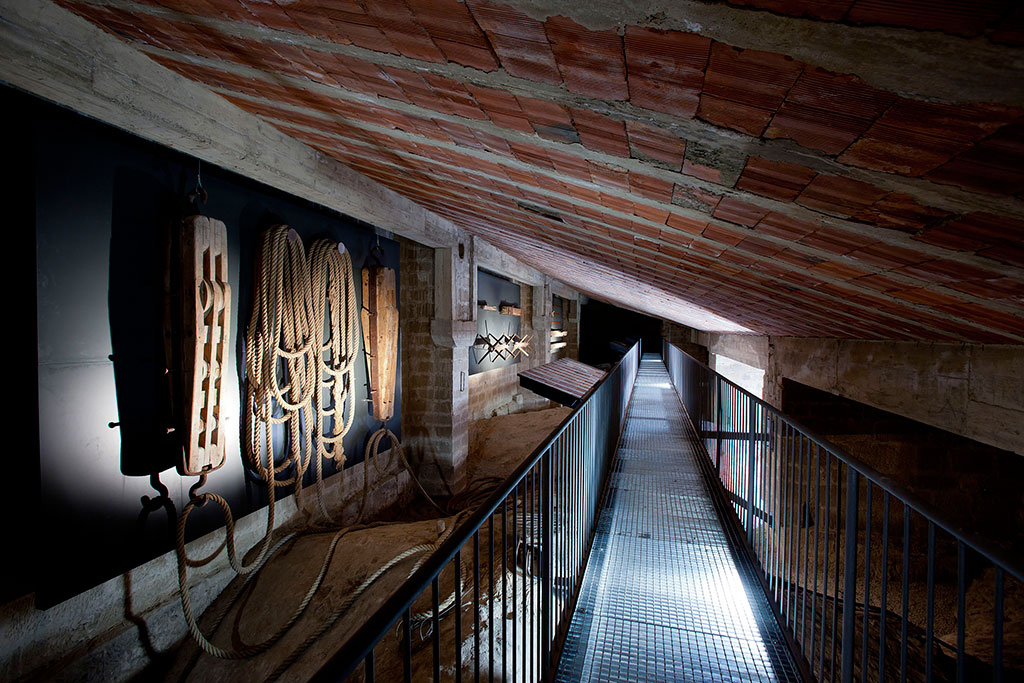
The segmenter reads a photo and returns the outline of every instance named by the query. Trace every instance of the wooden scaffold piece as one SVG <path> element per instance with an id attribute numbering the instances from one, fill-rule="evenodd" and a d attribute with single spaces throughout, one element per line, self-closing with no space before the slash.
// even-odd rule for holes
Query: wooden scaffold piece
<path id="1" fill-rule="evenodd" d="M 181 423 L 183 428 L 183 455 L 179 470 L 183 475 L 198 475 L 222 467 L 225 457 L 225 440 L 220 415 L 222 375 L 226 348 L 230 338 L 231 291 L 228 283 L 227 240 L 224 222 L 196 214 L 184 219 L 179 244 L 180 252 L 178 261 L 181 265 L 183 335 L 180 359 L 183 406 Z"/>
<path id="2" fill-rule="evenodd" d="M 371 266 L 364 269 L 362 275 L 363 297 L 362 325 L 374 419 L 384 423 L 393 416 L 398 346 L 398 311 L 394 304 L 396 288 L 394 270 L 381 266 Z"/>

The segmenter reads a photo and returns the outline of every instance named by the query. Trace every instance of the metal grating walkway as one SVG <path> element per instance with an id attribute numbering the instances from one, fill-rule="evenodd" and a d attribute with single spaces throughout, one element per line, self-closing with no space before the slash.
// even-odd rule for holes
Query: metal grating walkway
<path id="1" fill-rule="evenodd" d="M 556 681 L 796 681 L 800 678 L 752 569 L 731 547 L 703 479 L 687 431 L 686 419 L 659 356 L 643 357 L 620 447 L 615 458 L 577 608 L 571 623 Z"/>

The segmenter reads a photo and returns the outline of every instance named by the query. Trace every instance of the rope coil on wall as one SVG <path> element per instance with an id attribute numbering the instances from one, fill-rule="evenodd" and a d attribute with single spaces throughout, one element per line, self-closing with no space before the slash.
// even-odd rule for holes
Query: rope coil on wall
<path id="1" fill-rule="evenodd" d="M 319 456 L 333 458 L 341 470 L 346 460 L 342 442 L 352 425 L 355 409 L 354 368 L 359 346 L 358 314 L 351 258 L 343 245 L 326 240 L 318 240 L 312 245 L 310 257 L 315 323 L 322 332 L 326 324 L 318 358 L 320 375 L 319 389 L 316 394 L 316 432 Z M 334 421 L 331 435 L 323 434 L 323 423 L 326 417 Z M 330 392 L 329 400 L 325 400 L 324 392 Z"/>
<path id="2" fill-rule="evenodd" d="M 359 349 L 359 321 L 351 259 L 343 244 L 320 239 L 312 245 L 308 259 L 298 234 L 281 224 L 264 232 L 257 271 L 252 313 L 246 335 L 244 420 L 248 441 L 246 451 L 247 464 L 265 481 L 268 504 L 267 524 L 262 538 L 252 548 L 259 548 L 249 565 L 241 563 L 235 545 L 235 522 L 228 502 L 218 494 L 198 491 L 206 482 L 207 472 L 201 474 L 178 521 L 176 548 L 181 601 L 190 634 L 203 651 L 218 658 L 236 659 L 251 657 L 272 648 L 302 616 L 324 579 L 338 543 L 346 533 L 375 526 L 361 524 L 371 487 L 370 462 L 378 475 L 389 470 L 397 457 L 425 499 L 442 511 L 421 486 L 396 437 L 385 425 L 369 438 L 364 457 L 364 484 L 356 525 L 331 529 L 313 528 L 285 535 L 273 543 L 277 486 L 293 486 L 298 497 L 309 465 L 314 465 L 316 501 L 326 523 L 332 521 L 323 500 L 322 458 L 332 458 L 341 471 L 346 459 L 342 440 L 352 426 L 355 410 L 354 368 Z M 187 569 L 209 564 L 226 549 L 231 568 L 248 583 L 276 552 L 305 534 L 334 533 L 317 576 L 288 620 L 260 643 L 233 648 L 216 646 L 201 630 L 192 609 Z M 225 522 L 225 540 L 205 558 L 189 558 L 185 546 L 186 524 L 194 509 L 212 501 L 221 509 Z M 447 533 L 435 543 L 419 545 L 404 551 L 366 578 L 316 632 L 284 661 L 272 677 L 277 677 L 336 622 L 358 597 L 387 571 L 409 557 L 435 550 Z M 392 442 L 388 462 L 382 469 L 377 452 L 386 438 Z"/>

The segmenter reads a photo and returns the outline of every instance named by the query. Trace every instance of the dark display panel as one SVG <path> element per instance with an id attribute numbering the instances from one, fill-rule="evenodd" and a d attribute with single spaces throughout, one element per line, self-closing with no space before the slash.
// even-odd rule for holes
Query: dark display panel
<path id="1" fill-rule="evenodd" d="M 184 195 L 196 186 L 197 160 L 6 88 L 0 88 L 2 104 L 24 142 L 13 149 L 24 158 L 12 160 L 32 178 L 9 199 L 21 206 L 19 230 L 34 232 L 37 266 L 35 296 L 38 360 L 39 450 L 26 456 L 38 473 L 38 486 L 20 502 L 27 535 L 48 541 L 36 544 L 36 562 L 18 591 L 36 590 L 38 606 L 52 605 L 172 549 L 176 518 L 196 477 L 180 477 L 174 469 L 179 453 L 168 433 L 170 409 L 163 348 L 164 312 L 165 234 L 191 211 Z M 255 262 L 263 230 L 282 222 L 295 228 L 308 248 L 318 236 L 343 241 L 353 258 L 357 297 L 361 297 L 359 274 L 377 240 L 370 226 L 204 163 L 201 180 L 210 197 L 200 212 L 225 222 L 228 231 L 229 281 L 233 293 L 230 346 L 224 374 L 223 423 L 228 434 L 226 465 L 211 475 L 204 489 L 227 498 L 237 519 L 266 505 L 263 481 L 243 468 L 240 446 L 244 335 L 251 311 Z M 365 441 L 376 428 L 367 399 L 365 363 L 361 354 L 356 366 L 356 419 L 344 442 L 349 466 L 362 460 Z M 210 504 L 190 517 L 189 539 L 222 526 L 220 513 Z M 398 243 L 380 238 L 384 264 L 398 271 Z M 399 367 L 395 415 L 388 426 L 399 434 L 401 375 Z M 326 462 L 325 474 L 335 473 L 333 462 Z"/>

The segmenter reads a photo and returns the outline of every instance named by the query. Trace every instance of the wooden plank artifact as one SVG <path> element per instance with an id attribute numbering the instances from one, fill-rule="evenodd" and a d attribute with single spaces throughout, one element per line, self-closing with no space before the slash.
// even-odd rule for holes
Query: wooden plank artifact
<path id="1" fill-rule="evenodd" d="M 521 315 L 521 308 L 510 304 L 502 304 L 499 309 L 499 313 L 502 315 L 510 315 L 520 317 Z"/>
<path id="2" fill-rule="evenodd" d="M 397 363 L 398 329 L 398 311 L 394 304 L 396 288 L 394 270 L 380 266 L 364 268 L 362 275 L 363 290 L 362 329 L 367 360 L 368 377 L 374 418 L 382 423 L 393 416 Z"/>
<path id="3" fill-rule="evenodd" d="M 180 241 L 182 328 L 181 367 L 183 411 L 183 456 L 179 471 L 185 475 L 196 475 L 218 469 L 225 461 L 225 436 L 221 428 L 220 412 L 224 359 L 230 335 L 231 291 L 228 282 L 227 240 L 225 223 L 197 214 L 184 219 Z"/>

